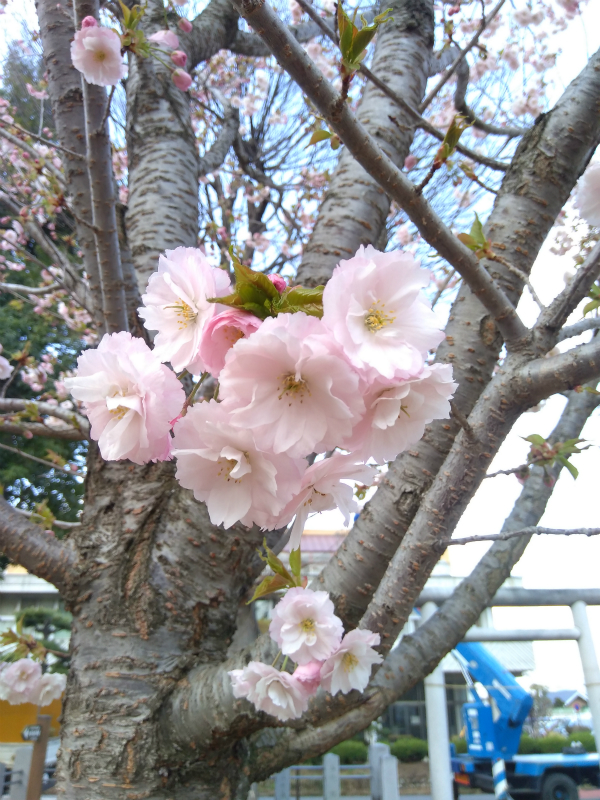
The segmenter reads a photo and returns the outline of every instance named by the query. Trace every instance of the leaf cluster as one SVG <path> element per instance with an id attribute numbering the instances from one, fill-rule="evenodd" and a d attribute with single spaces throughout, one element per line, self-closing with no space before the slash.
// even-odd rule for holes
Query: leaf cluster
<path id="1" fill-rule="evenodd" d="M 547 470 L 556 464 L 559 464 L 567 469 L 574 479 L 578 478 L 579 473 L 576 467 L 569 461 L 569 457 L 581 453 L 590 446 L 580 447 L 577 445 L 586 440 L 580 439 L 570 439 L 563 442 L 550 443 L 541 436 L 537 434 L 533 434 L 527 437 L 523 437 L 532 445 L 527 458 L 528 465 L 534 464 L 543 467 L 546 478 L 553 480 Z"/>
<path id="2" fill-rule="evenodd" d="M 282 313 L 293 313 L 301 311 L 311 316 L 322 317 L 323 312 L 322 303 L 323 285 L 311 289 L 300 286 L 290 287 L 281 294 L 265 274 L 254 271 L 240 262 L 231 251 L 232 261 L 236 280 L 234 292 L 228 296 L 211 298 L 209 302 L 217 303 L 249 312 L 263 320 L 270 316 L 274 317 Z"/>
<path id="3" fill-rule="evenodd" d="M 387 16 L 391 11 L 391 7 L 375 16 L 370 26 L 361 14 L 362 28 L 358 28 L 355 23 L 358 10 L 354 12 L 352 20 L 342 8 L 342 2 L 337 3 L 337 16 L 339 35 L 339 44 L 342 57 L 343 68 L 348 73 L 354 73 L 359 67 L 366 54 L 366 49 L 374 37 L 380 25 L 393 19 Z"/>
<path id="4" fill-rule="evenodd" d="M 253 596 L 248 604 L 259 598 L 282 589 L 298 587 L 305 587 L 308 579 L 301 577 L 301 552 L 300 548 L 291 551 L 289 559 L 291 573 L 283 563 L 273 552 L 267 545 L 265 538 L 263 545 L 266 555 L 265 557 L 259 550 L 258 553 L 261 560 L 271 568 L 274 574 L 264 578 L 256 589 Z"/>
<path id="5" fill-rule="evenodd" d="M 457 238 L 471 250 L 474 252 L 478 259 L 485 257 L 489 257 L 494 254 L 491 249 L 491 240 L 487 239 L 484 232 L 482 224 L 477 214 L 475 214 L 475 219 L 473 223 L 469 234 L 463 233 L 458 234 Z"/>

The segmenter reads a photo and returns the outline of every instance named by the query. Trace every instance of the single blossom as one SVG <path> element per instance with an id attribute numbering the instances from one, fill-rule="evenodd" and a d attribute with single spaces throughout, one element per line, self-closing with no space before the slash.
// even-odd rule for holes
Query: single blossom
<path id="1" fill-rule="evenodd" d="M 42 675 L 41 665 L 30 659 L 22 658 L 4 667 L 0 673 L 0 699 L 7 701 L 13 705 L 35 701 L 35 693 Z"/>
<path id="2" fill-rule="evenodd" d="M 315 694 L 320 684 L 320 675 L 322 664 L 320 661 L 311 661 L 306 664 L 297 666 L 292 675 L 309 698 Z"/>
<path id="3" fill-rule="evenodd" d="M 174 431 L 173 453 L 177 458 L 176 478 L 182 486 L 192 490 L 196 499 L 206 503 L 212 523 L 229 529 L 237 520 L 249 526 L 255 523 L 265 528 L 275 526 L 277 515 L 297 490 L 300 482 L 302 462 L 291 458 L 286 454 L 278 455 L 258 450 L 249 431 L 232 428 L 224 405 L 213 401 L 195 404 L 176 425 Z"/>
<path id="4" fill-rule="evenodd" d="M 14 369 L 9 362 L 5 357 L 0 355 L 0 380 L 5 380 L 9 378 L 12 373 Z M 0 354 L 3 351 L 3 347 L 0 343 Z"/>
<path id="5" fill-rule="evenodd" d="M 174 63 L 176 67 L 185 67 L 187 61 L 187 57 L 186 53 L 180 50 L 176 50 L 171 53 L 171 59 L 173 63 Z"/>
<path id="6" fill-rule="evenodd" d="M 219 309 L 215 304 L 208 302 L 208 298 L 225 295 L 230 289 L 229 277 L 224 270 L 211 267 L 203 253 L 198 249 L 179 247 L 160 256 L 158 271 L 150 276 L 146 292 L 142 297 L 143 306 L 138 310 L 148 330 L 158 331 L 154 341 L 154 353 L 163 362 L 169 361 L 177 372 L 187 368 L 191 373 L 204 371 L 204 365 L 198 354 L 204 327 Z"/>
<path id="7" fill-rule="evenodd" d="M 404 252 L 381 253 L 370 245 L 366 247 L 361 246 L 353 258 L 340 262 L 326 286 L 323 296 L 323 320 L 352 363 L 372 380 L 379 374 L 389 379 L 397 375 L 408 377 L 419 373 L 422 368 L 424 355 L 444 338 L 434 314 L 420 289 L 429 283 L 430 273 L 420 268 L 411 254 Z"/>
<path id="8" fill-rule="evenodd" d="M 50 673 L 46 672 L 41 678 L 36 688 L 36 697 L 35 702 L 40 706 L 45 706 L 50 704 L 53 700 L 60 699 L 66 687 L 66 675 L 59 673 Z"/>
<path id="9" fill-rule="evenodd" d="M 118 34 L 110 29 L 88 24 L 76 33 L 71 46 L 71 56 L 74 67 L 81 72 L 88 83 L 101 86 L 114 86 L 126 75 L 126 67 L 121 56 L 121 40 Z"/>
<path id="10" fill-rule="evenodd" d="M 170 422 L 181 410 L 186 397 L 183 389 L 173 372 L 163 365 L 142 339 L 134 338 L 127 331 L 104 336 L 96 349 L 86 351 L 79 357 L 76 377 L 67 378 L 63 381 L 75 399 L 82 401 L 91 423 L 91 438 L 98 441 L 102 456 L 107 460 L 128 459 L 138 464 L 170 458 Z"/>
<path id="11" fill-rule="evenodd" d="M 350 432 L 364 411 L 363 401 L 358 390 L 359 378 L 320 320 L 299 312 L 266 319 L 253 335 L 237 342 L 227 355 L 225 366 L 220 375 L 221 398 L 231 413 L 231 425 L 252 430 L 262 449 L 297 457 L 334 448 Z"/>
<path id="12" fill-rule="evenodd" d="M 253 314 L 240 309 L 228 308 L 226 310 L 213 316 L 204 327 L 199 349 L 199 355 L 205 369 L 215 377 L 218 377 L 225 364 L 225 358 L 229 350 L 240 338 L 246 338 L 259 328 L 262 321 Z"/>
<path id="13" fill-rule="evenodd" d="M 280 671 L 272 666 L 252 661 L 242 670 L 233 670 L 229 672 L 233 693 L 236 698 L 245 698 L 254 704 L 257 710 L 267 712 L 282 721 L 299 718 L 308 707 L 308 697 L 304 687 L 290 674 L 284 671 Z"/>
<path id="14" fill-rule="evenodd" d="M 98 23 L 96 19 L 92 16 L 87 16 L 82 20 L 81 27 L 83 29 L 93 27 L 97 27 Z"/>
<path id="15" fill-rule="evenodd" d="M 182 32 L 187 33 L 191 32 L 193 28 L 192 22 L 185 18 L 181 18 L 178 23 L 178 27 Z"/>
<path id="16" fill-rule="evenodd" d="M 600 161 L 589 164 L 578 184 L 576 195 L 576 205 L 581 215 L 590 226 L 600 226 Z"/>
<path id="17" fill-rule="evenodd" d="M 174 50 L 178 48 L 179 44 L 179 40 L 176 34 L 169 30 L 159 30 L 148 37 L 148 40 L 158 45 Z"/>
<path id="18" fill-rule="evenodd" d="M 358 481 L 370 485 L 375 474 L 374 468 L 356 463 L 356 459 L 351 455 L 344 455 L 337 453 L 330 457 L 314 463 L 303 474 L 300 491 L 286 506 L 279 518 L 279 525 L 287 525 L 295 515 L 296 519 L 293 526 L 289 543 L 291 549 L 298 549 L 307 518 L 310 514 L 338 508 L 344 515 L 345 524 L 349 525 L 350 515 L 358 511 L 358 507 L 353 497 L 353 488 L 342 481 L 347 480 Z"/>
<path id="19" fill-rule="evenodd" d="M 192 83 L 192 79 L 191 75 L 182 69 L 178 68 L 173 71 L 172 76 L 172 80 L 176 87 L 182 91 L 187 91 L 190 87 Z"/>
<path id="20" fill-rule="evenodd" d="M 380 641 L 380 635 L 367 630 L 355 629 L 346 634 L 337 650 L 326 660 L 321 669 L 321 685 L 334 696 L 339 692 L 345 694 L 353 690 L 363 691 L 368 684 L 373 664 L 378 664 L 383 661 L 382 656 L 373 649 Z"/>
<path id="21" fill-rule="evenodd" d="M 447 364 L 436 364 L 431 366 L 425 365 L 420 375 L 409 380 L 390 385 L 383 380 L 374 383 L 367 391 L 365 398 L 367 411 L 348 439 L 340 445 L 350 451 L 355 460 L 367 460 L 371 458 L 381 464 L 395 459 L 397 455 L 418 442 L 424 434 L 425 426 L 435 419 L 447 419 L 450 415 L 450 400 L 458 385 L 452 380 L 452 366 Z"/>
<path id="22" fill-rule="evenodd" d="M 306 665 L 313 661 L 325 661 L 339 645 L 343 634 L 343 626 L 341 620 L 334 614 L 334 606 L 327 592 L 296 587 L 288 590 L 284 596 L 275 607 L 269 629 L 270 636 L 279 646 L 283 655 L 288 655 L 299 665 Z"/>

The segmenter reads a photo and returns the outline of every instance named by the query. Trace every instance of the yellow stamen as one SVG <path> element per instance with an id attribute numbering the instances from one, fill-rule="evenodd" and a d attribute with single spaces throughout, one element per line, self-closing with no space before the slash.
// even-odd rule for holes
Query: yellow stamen
<path id="1" fill-rule="evenodd" d="M 347 672 L 352 671 L 359 663 L 358 659 L 352 652 L 348 652 L 343 655 L 342 662 L 343 669 Z"/>
<path id="2" fill-rule="evenodd" d="M 306 391 L 310 397 L 310 393 L 307 383 L 301 378 L 298 380 L 294 374 L 282 375 L 282 381 L 279 386 L 280 390 L 278 397 L 281 400 L 284 395 L 299 397 L 301 403 L 303 402 L 304 394 Z"/>
<path id="3" fill-rule="evenodd" d="M 117 408 L 110 410 L 111 415 L 117 417 L 120 421 L 124 416 L 130 409 L 124 406 L 119 405 Z"/>
<path id="4" fill-rule="evenodd" d="M 385 308 L 385 304 L 378 300 L 371 305 L 365 317 L 365 326 L 372 332 L 376 332 L 384 327 L 393 323 L 396 317 L 388 315 L 384 310 Z"/>
<path id="5" fill-rule="evenodd" d="M 165 309 L 176 309 L 176 316 L 180 318 L 178 324 L 180 329 L 186 328 L 190 322 L 195 322 L 198 316 L 198 313 L 194 311 L 191 307 L 180 298 L 178 298 L 179 302 L 173 305 L 165 306 Z"/>
<path id="6" fill-rule="evenodd" d="M 308 618 L 301 622 L 301 628 L 304 633 L 314 633 L 316 627 L 314 619 Z"/>

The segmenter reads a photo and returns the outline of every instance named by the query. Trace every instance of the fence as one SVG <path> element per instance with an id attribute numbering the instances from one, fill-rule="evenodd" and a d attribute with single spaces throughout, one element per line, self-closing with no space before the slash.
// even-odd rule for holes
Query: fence
<path id="1" fill-rule="evenodd" d="M 398 771 L 398 760 L 390 754 L 389 745 L 377 743 L 369 746 L 369 763 L 364 765 L 340 765 L 339 756 L 331 753 L 324 756 L 322 765 L 303 765 L 290 767 L 275 775 L 275 791 L 274 800 L 288 800 L 307 795 L 302 792 L 302 784 L 306 781 L 321 782 L 323 800 L 338 800 L 342 799 L 342 781 L 369 780 L 371 800 L 399 800 Z M 296 791 L 292 791 L 293 783 Z"/>

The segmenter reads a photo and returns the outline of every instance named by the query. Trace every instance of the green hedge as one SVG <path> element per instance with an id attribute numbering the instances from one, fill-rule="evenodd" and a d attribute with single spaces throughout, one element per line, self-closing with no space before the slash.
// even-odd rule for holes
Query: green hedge
<path id="1" fill-rule="evenodd" d="M 520 754 L 537 754 L 562 753 L 563 749 L 569 746 L 572 741 L 579 741 L 588 752 L 596 752 L 595 741 L 593 735 L 589 732 L 577 732 L 569 735 L 569 737 L 554 733 L 548 734 L 542 737 L 534 738 L 526 734 L 521 737 L 519 751 Z"/>
<path id="2" fill-rule="evenodd" d="M 366 763 L 368 759 L 368 746 L 362 742 L 353 740 L 347 740 L 337 745 L 330 751 L 339 756 L 341 764 L 359 764 Z"/>
<path id="3" fill-rule="evenodd" d="M 428 746 L 426 741 L 415 737 L 405 736 L 397 739 L 391 746 L 390 750 L 392 755 L 399 759 L 402 762 L 416 762 L 421 761 L 424 757 L 428 755 Z"/>

